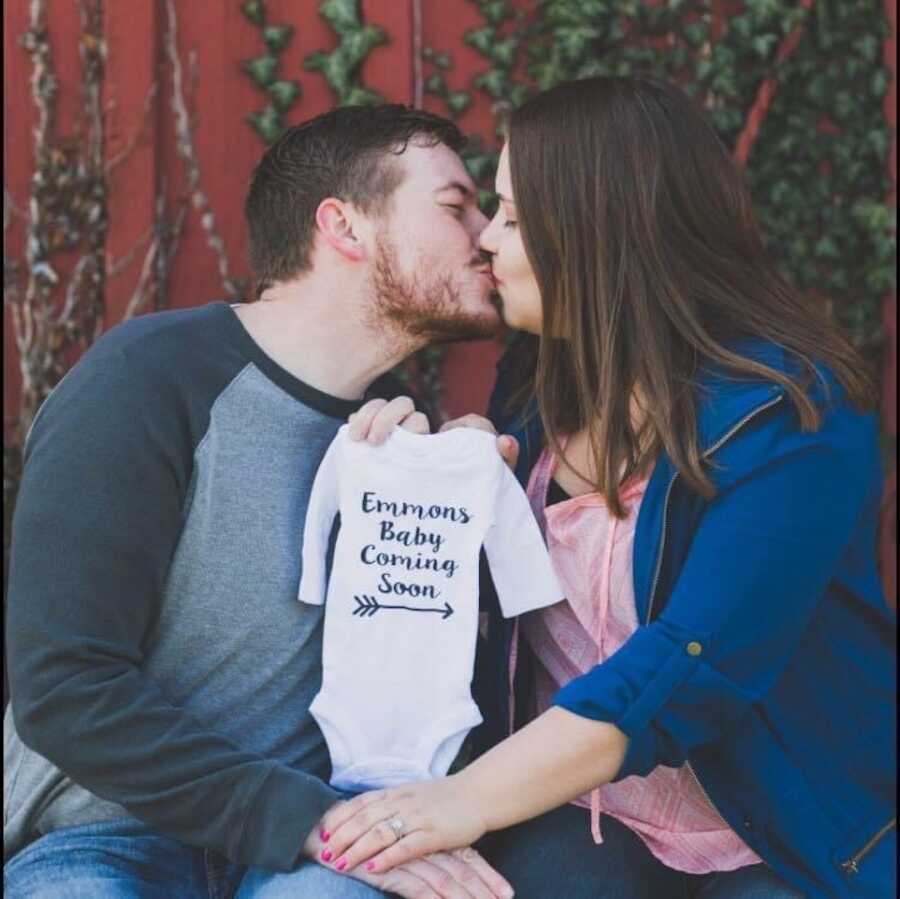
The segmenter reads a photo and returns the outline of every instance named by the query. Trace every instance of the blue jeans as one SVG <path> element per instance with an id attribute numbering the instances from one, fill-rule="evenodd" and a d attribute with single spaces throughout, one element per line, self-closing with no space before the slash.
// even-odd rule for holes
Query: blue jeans
<path id="1" fill-rule="evenodd" d="M 215 852 L 188 846 L 130 818 L 101 823 L 63 828 L 37 840 L 16 854 L 4 866 L 4 895 L 10 899 L 194 899 L 314 899 L 383 899 L 385 894 L 354 879 L 335 873 L 313 862 L 304 862 L 288 874 L 238 866 Z"/>
<path id="2" fill-rule="evenodd" d="M 802 895 L 786 884 L 764 864 L 751 865 L 731 872 L 691 875 L 668 868 L 655 858 L 638 836 L 610 816 L 602 816 L 603 844 L 595 845 L 591 834 L 587 809 L 566 805 L 537 818 L 488 837 L 478 847 L 493 866 L 511 882 L 516 891 L 516 899 L 546 899 L 557 896 L 569 899 L 734 899 L 803 899 Z"/>

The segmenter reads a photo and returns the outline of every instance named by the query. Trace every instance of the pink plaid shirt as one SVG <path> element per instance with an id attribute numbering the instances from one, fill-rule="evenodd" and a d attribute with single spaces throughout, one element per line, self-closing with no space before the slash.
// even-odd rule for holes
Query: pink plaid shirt
<path id="1" fill-rule="evenodd" d="M 545 449 L 533 472 L 526 492 L 547 539 L 548 549 L 568 601 L 522 616 L 521 627 L 537 661 L 535 679 L 537 713 L 550 708 L 555 690 L 604 661 L 625 643 L 638 626 L 632 576 L 632 554 L 635 525 L 647 480 L 626 485 L 621 496 L 628 513 L 622 521 L 609 514 L 601 496 L 594 492 L 546 507 L 547 490 L 556 465 L 556 457 Z M 723 820 L 705 796 L 687 765 L 677 768 L 658 766 L 646 777 L 633 776 L 602 786 L 573 802 L 590 810 L 594 842 L 602 843 L 599 817 L 602 812 L 618 819 L 638 835 L 657 859 L 668 867 L 693 874 L 732 870 L 762 861 Z"/>

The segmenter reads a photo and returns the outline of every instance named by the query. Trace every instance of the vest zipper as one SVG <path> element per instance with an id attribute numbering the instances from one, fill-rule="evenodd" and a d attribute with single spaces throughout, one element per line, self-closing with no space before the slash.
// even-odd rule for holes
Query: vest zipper
<path id="1" fill-rule="evenodd" d="M 848 875 L 855 875 L 859 873 L 859 864 L 875 847 L 887 834 L 891 829 L 896 827 L 897 820 L 894 818 L 877 831 L 865 844 L 861 849 L 850 858 L 840 864 L 841 870 Z"/>

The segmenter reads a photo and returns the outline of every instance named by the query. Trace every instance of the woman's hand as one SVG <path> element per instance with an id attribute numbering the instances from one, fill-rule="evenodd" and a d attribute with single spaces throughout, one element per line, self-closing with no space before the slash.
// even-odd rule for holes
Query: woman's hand
<path id="1" fill-rule="evenodd" d="M 498 872 L 494 870 L 476 850 L 467 847 L 450 852 L 437 852 L 420 859 L 414 859 L 380 874 L 368 871 L 363 867 L 345 867 L 341 872 L 383 892 L 406 899 L 513 899 L 514 889 Z M 326 867 L 331 867 L 322 855 L 330 851 L 321 840 L 321 829 L 316 827 L 309 836 L 304 847 L 304 855 Z"/>
<path id="2" fill-rule="evenodd" d="M 476 414 L 469 414 L 447 422 L 440 428 L 441 432 L 459 427 L 477 428 L 496 435 L 496 430 L 490 420 Z M 518 459 L 519 449 L 517 440 L 509 435 L 500 435 L 497 441 L 497 448 L 507 465 L 514 470 Z"/>
<path id="3" fill-rule="evenodd" d="M 381 399 L 371 400 L 348 418 L 350 438 L 357 440 L 364 440 L 374 445 L 379 445 L 385 441 L 394 427 L 398 426 L 417 434 L 428 434 L 430 430 L 428 419 L 423 413 L 416 411 L 413 399 L 402 396 L 389 401 Z M 496 435 L 495 426 L 486 418 L 473 413 L 445 423 L 440 429 L 441 432 L 460 427 L 477 428 Z M 508 435 L 498 436 L 497 444 L 498 450 L 509 467 L 514 469 L 518 458 L 519 448 L 516 439 Z"/>
<path id="4" fill-rule="evenodd" d="M 412 783 L 391 789 L 364 793 L 329 810 L 320 824 L 320 836 L 327 846 L 328 858 L 338 870 L 349 870 L 361 864 L 370 873 L 381 874 L 409 861 L 442 850 L 451 850 L 469 846 L 485 834 L 487 828 L 478 803 L 464 788 L 455 775 L 436 780 Z"/>

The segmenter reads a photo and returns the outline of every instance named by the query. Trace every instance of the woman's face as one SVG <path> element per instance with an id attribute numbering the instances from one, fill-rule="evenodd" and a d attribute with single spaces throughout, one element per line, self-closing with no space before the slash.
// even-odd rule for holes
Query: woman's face
<path id="1" fill-rule="evenodd" d="M 501 314 L 508 327 L 538 335 L 542 332 L 542 304 L 537 282 L 525 252 L 518 223 L 510 176 L 508 144 L 503 149 L 500 157 L 495 186 L 499 201 L 497 213 L 480 236 L 480 247 L 492 256 L 492 272 L 501 301 Z"/>

